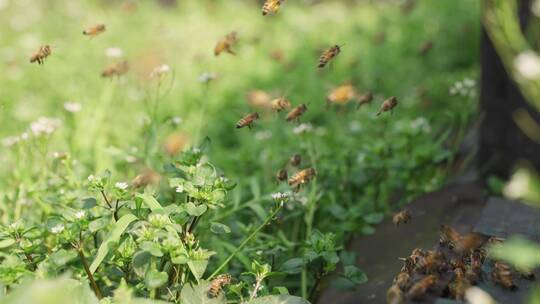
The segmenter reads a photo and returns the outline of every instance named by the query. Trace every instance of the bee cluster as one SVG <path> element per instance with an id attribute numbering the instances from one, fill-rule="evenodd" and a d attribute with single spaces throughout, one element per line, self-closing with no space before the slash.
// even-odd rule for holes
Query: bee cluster
<path id="1" fill-rule="evenodd" d="M 449 226 L 441 225 L 439 244 L 435 250 L 426 250 L 417 248 L 412 251 L 411 255 L 405 258 L 400 258 L 403 262 L 403 266 L 387 292 L 387 303 L 397 304 L 437 297 L 449 298 L 461 301 L 464 297 L 467 289 L 482 282 L 489 282 L 509 290 L 513 290 L 517 288 L 516 282 L 519 277 L 529 280 L 535 280 L 533 272 L 520 272 L 513 269 L 508 265 L 500 261 L 494 261 L 487 258 L 487 247 L 502 243 L 503 239 L 495 237 L 488 237 L 477 233 L 461 234 Z"/>

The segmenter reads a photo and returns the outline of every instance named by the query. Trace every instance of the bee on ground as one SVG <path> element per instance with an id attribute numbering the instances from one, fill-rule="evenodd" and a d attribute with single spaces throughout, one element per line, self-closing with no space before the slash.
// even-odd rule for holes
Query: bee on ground
<path id="1" fill-rule="evenodd" d="M 494 266 L 494 268 L 491 274 L 491 277 L 495 283 L 497 283 L 508 289 L 514 289 L 517 287 L 514 282 L 511 269 L 510 266 L 507 265 L 501 262 L 496 262 Z"/>
<path id="2" fill-rule="evenodd" d="M 301 161 L 301 155 L 297 154 L 296 154 L 291 157 L 289 163 L 290 161 L 291 166 L 296 167 L 300 165 Z"/>
<path id="3" fill-rule="evenodd" d="M 454 229 L 453 228 L 446 225 L 441 225 L 441 229 L 439 243 L 442 246 L 447 247 L 451 249 L 455 248 L 461 237 L 459 233 Z"/>
<path id="4" fill-rule="evenodd" d="M 36 62 L 39 64 L 43 64 L 46 57 L 47 58 L 52 52 L 51 47 L 48 45 L 43 45 L 34 53 L 30 56 L 30 63 Z"/>
<path id="5" fill-rule="evenodd" d="M 214 52 L 214 56 L 218 56 L 224 51 L 230 54 L 235 55 L 236 53 L 232 50 L 232 46 L 236 44 L 238 39 L 237 38 L 237 33 L 234 31 L 228 34 L 220 40 L 218 42 L 215 47 Z"/>
<path id="6" fill-rule="evenodd" d="M 265 16 L 269 14 L 275 14 L 278 12 L 281 5 L 284 1 L 285 0 L 266 0 L 262 8 L 262 15 Z"/>
<path id="7" fill-rule="evenodd" d="M 231 284 L 232 280 L 232 279 L 231 275 L 227 274 L 221 274 L 211 281 L 208 293 L 210 297 L 214 298 L 218 296 L 224 286 Z"/>
<path id="8" fill-rule="evenodd" d="M 407 272 L 403 271 L 399 273 L 393 281 L 394 285 L 396 285 L 402 290 L 406 290 L 410 287 L 411 279 L 411 275 Z"/>
<path id="9" fill-rule="evenodd" d="M 120 76 L 128 72 L 129 70 L 129 65 L 127 61 L 121 61 L 109 65 L 102 71 L 101 76 L 105 78 L 110 77 L 116 76 Z"/>
<path id="10" fill-rule="evenodd" d="M 287 169 L 283 168 L 278 171 L 276 175 L 276 179 L 280 182 L 286 181 L 288 178 L 288 174 Z"/>
<path id="11" fill-rule="evenodd" d="M 405 303 L 405 298 L 403 294 L 402 289 L 398 286 L 394 284 L 388 289 L 387 294 L 387 302 L 385 303 L 392 304 L 400 304 Z"/>
<path id="12" fill-rule="evenodd" d="M 414 300 L 422 298 L 426 293 L 426 292 L 438 283 L 438 278 L 434 275 L 429 275 L 414 284 L 411 288 L 408 293 L 408 296 Z"/>
<path id="13" fill-rule="evenodd" d="M 395 224 L 393 225 L 399 226 L 399 224 L 405 224 L 409 222 L 411 218 L 411 216 L 410 212 L 406 209 L 397 213 L 393 216 L 392 221 Z"/>
<path id="14" fill-rule="evenodd" d="M 445 268 L 445 262 L 442 253 L 434 251 L 428 251 L 424 256 L 420 257 L 415 265 L 415 270 L 419 273 L 429 274 L 439 272 Z"/>
<path id="15" fill-rule="evenodd" d="M 316 175 L 316 170 L 313 168 L 308 168 L 298 172 L 291 177 L 288 182 L 289 186 L 295 187 L 297 192 L 299 190 L 301 186 L 306 184 L 312 180 Z"/>
<path id="16" fill-rule="evenodd" d="M 279 112 L 285 109 L 289 109 L 291 106 L 291 102 L 287 99 L 283 97 L 278 98 L 274 99 L 271 102 L 271 108 L 277 112 Z"/>
<path id="17" fill-rule="evenodd" d="M 247 126 L 250 130 L 251 129 L 254 122 L 258 119 L 259 119 L 259 115 L 256 111 L 255 113 L 249 114 L 240 119 L 236 124 L 236 127 L 237 129 L 242 128 Z"/>
<path id="18" fill-rule="evenodd" d="M 471 284 L 467 279 L 462 269 L 458 268 L 454 270 L 454 277 L 453 281 L 449 284 L 449 288 L 450 294 L 454 299 L 459 300 L 463 300 L 465 295 L 465 291 L 471 286 Z"/>
<path id="19" fill-rule="evenodd" d="M 397 105 L 398 103 L 398 101 L 396 97 L 390 97 L 383 102 L 379 110 L 376 115 L 378 116 L 384 112 L 392 111 Z"/>
<path id="20" fill-rule="evenodd" d="M 294 108 L 287 114 L 286 121 L 290 122 L 291 121 L 297 121 L 301 115 L 303 115 L 307 110 L 307 106 L 304 104 L 302 104 Z"/>
<path id="21" fill-rule="evenodd" d="M 357 100 L 357 109 L 361 107 L 362 105 L 366 104 L 370 104 L 374 97 L 372 92 L 366 92 L 358 97 Z"/>
<path id="22" fill-rule="evenodd" d="M 332 90 L 328 95 L 326 99 L 329 104 L 343 105 L 356 98 L 357 94 L 357 93 L 354 87 L 350 84 L 346 84 L 338 87 Z"/>
<path id="23" fill-rule="evenodd" d="M 83 35 L 90 36 L 91 38 L 95 37 L 100 34 L 106 31 L 106 27 L 105 24 L 99 24 L 94 26 L 92 26 L 82 31 Z"/>
<path id="24" fill-rule="evenodd" d="M 318 68 L 324 68 L 328 63 L 329 62 L 338 55 L 340 54 L 341 50 L 340 46 L 339 45 L 335 45 L 327 50 L 321 55 L 319 59 Z"/>

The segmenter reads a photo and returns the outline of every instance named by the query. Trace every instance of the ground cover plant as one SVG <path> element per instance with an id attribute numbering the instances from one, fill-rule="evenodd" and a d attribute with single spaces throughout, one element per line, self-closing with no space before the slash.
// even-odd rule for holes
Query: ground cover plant
<path id="1" fill-rule="evenodd" d="M 0 109 L 2 148 L 0 155 L 1 281 L 6 302 L 31 301 L 57 296 L 59 285 L 72 291 L 63 295 L 68 304 L 74 297 L 89 302 L 130 302 L 133 297 L 181 303 L 315 303 L 319 290 L 331 282 L 324 278 L 337 270 L 340 277 L 332 283 L 350 289 L 368 279 L 355 262 L 355 256 L 344 249 L 352 234 L 371 234 L 384 215 L 399 208 L 410 199 L 441 186 L 454 169 L 453 161 L 474 109 L 479 13 L 478 3 L 472 0 L 442 0 L 434 2 L 368 1 L 285 2 L 277 13 L 261 17 L 261 5 L 252 1 L 183 1 L 169 8 L 150 1 L 42 1 L 0 1 L 0 57 L 5 73 L 0 73 Z M 373 102 L 359 105 L 355 97 L 338 103 L 327 97 L 335 87 L 349 84 L 360 93 L 374 92 Z M 296 121 L 286 122 L 288 109 L 275 113 L 269 100 L 283 96 L 292 102 L 291 108 L 305 103 L 307 110 Z M 276 180 L 277 172 L 286 168 L 289 179 L 305 168 L 317 172 L 298 188 Z M 318 68 L 320 54 L 337 43 L 342 51 L 323 68 Z M 237 43 L 215 56 L 216 43 L 235 30 Z M 41 64 L 28 62 L 31 54 L 47 43 L 52 51 Z M 376 115 L 383 101 L 395 95 L 399 103 L 393 110 Z M 234 128 L 241 118 L 257 111 L 258 117 L 250 128 Z M 102 22 L 107 29 L 93 37 L 80 32 Z"/>

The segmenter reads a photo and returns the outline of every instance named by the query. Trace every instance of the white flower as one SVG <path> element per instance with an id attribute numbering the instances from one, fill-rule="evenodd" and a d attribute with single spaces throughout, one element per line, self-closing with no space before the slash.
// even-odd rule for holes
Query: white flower
<path id="1" fill-rule="evenodd" d="M 107 57 L 114 58 L 118 58 L 123 56 L 123 50 L 117 47 L 110 47 L 105 50 L 105 54 Z"/>
<path id="2" fill-rule="evenodd" d="M 540 57 L 535 52 L 531 51 L 526 52 L 522 53 L 517 56 L 514 61 L 514 65 L 517 71 L 524 77 L 528 79 L 535 79 L 540 78 Z"/>
<path id="3" fill-rule="evenodd" d="M 116 184 L 115 182 L 115 187 L 121 190 L 123 190 L 127 189 L 129 185 L 125 182 L 117 182 Z"/>
<path id="4" fill-rule="evenodd" d="M 266 130 L 264 131 L 257 131 L 255 134 L 255 138 L 260 141 L 268 139 L 272 137 L 272 132 L 270 130 Z"/>
<path id="5" fill-rule="evenodd" d="M 199 81 L 203 83 L 209 83 L 211 81 L 216 79 L 217 78 L 217 74 L 209 72 L 203 72 L 199 77 Z"/>
<path id="6" fill-rule="evenodd" d="M 159 77 L 166 74 L 170 72 L 171 70 L 170 66 L 165 64 L 162 64 L 154 68 L 150 74 L 151 79 L 152 78 Z"/>
<path id="7" fill-rule="evenodd" d="M 125 161 L 129 163 L 133 163 L 137 161 L 137 158 L 136 157 L 131 155 L 127 155 L 125 158 Z"/>
<path id="8" fill-rule="evenodd" d="M 95 180 L 95 176 L 93 175 L 89 175 L 87 178 L 89 182 L 91 182 Z"/>
<path id="9" fill-rule="evenodd" d="M 417 130 L 421 130 L 426 133 L 428 133 L 431 131 L 431 127 L 429 123 L 426 118 L 422 117 L 419 117 L 417 118 L 411 122 L 411 128 Z"/>
<path id="10" fill-rule="evenodd" d="M 75 217 L 78 219 L 81 219 L 85 217 L 85 211 L 83 210 L 81 210 L 75 213 Z"/>
<path id="11" fill-rule="evenodd" d="M 14 146 L 16 144 L 21 140 L 21 138 L 17 136 L 10 136 L 3 139 L 2 138 L 2 142 L 3 146 L 8 147 Z"/>
<path id="12" fill-rule="evenodd" d="M 182 193 L 184 190 L 185 189 L 181 186 L 178 186 L 175 191 L 178 193 Z"/>
<path id="13" fill-rule="evenodd" d="M 182 123 L 182 118 L 177 116 L 176 116 L 171 119 L 171 120 L 174 125 L 180 125 L 178 124 Z"/>
<path id="14" fill-rule="evenodd" d="M 298 134 L 311 131 L 313 130 L 313 126 L 309 123 L 302 123 L 293 129 L 293 132 L 296 134 Z"/>
<path id="15" fill-rule="evenodd" d="M 61 121 L 55 118 L 41 117 L 36 121 L 32 123 L 31 123 L 30 127 L 31 131 L 35 136 L 48 135 L 52 134 L 60 125 Z"/>
<path id="16" fill-rule="evenodd" d="M 508 197 L 514 199 L 520 199 L 524 197 L 529 193 L 532 186 L 531 181 L 531 177 L 527 171 L 522 169 L 515 172 L 512 176 L 510 180 L 506 185 L 503 192 Z"/>
<path id="17" fill-rule="evenodd" d="M 64 229 L 65 228 L 64 225 L 60 224 L 57 225 L 51 228 L 51 232 L 54 234 L 58 234 L 61 233 Z"/>
<path id="18" fill-rule="evenodd" d="M 282 204 L 283 204 L 288 201 L 291 195 L 292 194 L 288 193 L 277 192 L 272 194 L 271 195 L 271 196 L 273 200 Z"/>
<path id="19" fill-rule="evenodd" d="M 29 134 L 27 132 L 23 132 L 21 135 L 21 140 L 28 140 L 29 138 Z"/>
<path id="20" fill-rule="evenodd" d="M 80 111 L 82 107 L 80 103 L 74 102 L 73 102 L 67 101 L 69 102 L 65 102 L 64 105 L 63 104 L 65 110 L 72 113 L 75 113 Z"/>

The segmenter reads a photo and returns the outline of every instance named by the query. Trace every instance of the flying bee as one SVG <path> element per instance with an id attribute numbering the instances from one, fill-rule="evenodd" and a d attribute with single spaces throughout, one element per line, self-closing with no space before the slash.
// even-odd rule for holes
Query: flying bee
<path id="1" fill-rule="evenodd" d="M 451 249 L 455 248 L 461 237 L 459 233 L 454 229 L 446 225 L 441 225 L 441 228 L 439 243 L 442 246 L 447 247 Z"/>
<path id="2" fill-rule="evenodd" d="M 291 102 L 287 99 L 283 97 L 278 98 L 274 99 L 271 102 L 271 108 L 277 112 L 279 112 L 285 109 L 289 109 L 291 106 Z"/>
<path id="3" fill-rule="evenodd" d="M 294 108 L 288 113 L 286 117 L 286 121 L 297 121 L 301 115 L 303 115 L 307 110 L 307 106 L 304 104 L 300 104 L 300 105 Z"/>
<path id="4" fill-rule="evenodd" d="M 409 273 L 407 272 L 400 272 L 393 281 L 394 285 L 396 285 L 402 290 L 406 290 L 408 289 L 410 285 L 411 277 Z"/>
<path id="5" fill-rule="evenodd" d="M 262 15 L 265 16 L 268 14 L 275 14 L 278 12 L 281 5 L 284 1 L 285 0 L 266 0 L 262 8 Z"/>
<path id="6" fill-rule="evenodd" d="M 231 284 L 232 280 L 232 279 L 231 275 L 227 274 L 221 274 L 211 281 L 208 293 L 210 297 L 214 298 L 218 296 L 224 286 Z"/>
<path id="7" fill-rule="evenodd" d="M 465 291 L 471 286 L 471 284 L 467 279 L 462 269 L 458 268 L 454 270 L 454 275 L 455 275 L 453 280 L 449 285 L 449 290 L 452 297 L 457 300 L 463 300 L 465 295 Z"/>
<path id="8" fill-rule="evenodd" d="M 236 124 L 236 128 L 242 128 L 246 126 L 250 129 L 251 129 L 254 122 L 258 119 L 259 119 L 259 115 L 256 111 L 255 113 L 249 114 L 240 119 Z"/>
<path id="9" fill-rule="evenodd" d="M 419 54 L 423 56 L 427 55 L 432 48 L 433 48 L 434 44 L 432 40 L 428 40 L 423 44 L 422 45 L 419 50 Z"/>
<path id="10" fill-rule="evenodd" d="M 310 181 L 316 176 L 316 170 L 313 168 L 308 168 L 298 172 L 291 177 L 288 182 L 289 186 L 295 186 L 297 191 L 303 185 L 307 184 Z"/>
<path id="11" fill-rule="evenodd" d="M 393 216 L 392 221 L 395 224 L 393 225 L 399 226 L 399 224 L 405 224 L 409 222 L 411 218 L 411 216 L 410 212 L 406 209 L 397 213 Z"/>
<path id="12" fill-rule="evenodd" d="M 379 110 L 376 115 L 379 116 L 381 113 L 391 111 L 397 106 L 398 102 L 397 98 L 395 97 L 390 97 L 383 102 Z"/>
<path id="13" fill-rule="evenodd" d="M 106 27 L 105 24 L 97 24 L 97 25 L 90 27 L 82 31 L 83 35 L 91 36 L 90 37 L 92 38 L 106 31 Z"/>
<path id="14" fill-rule="evenodd" d="M 289 161 L 292 166 L 295 167 L 299 166 L 301 162 L 301 155 L 297 154 L 294 154 L 290 159 L 290 161 Z"/>
<path id="15" fill-rule="evenodd" d="M 334 89 L 328 94 L 327 99 L 326 97 L 328 103 L 331 104 L 341 105 L 345 104 L 356 97 L 357 93 L 354 87 L 350 84 L 346 84 L 338 87 Z"/>
<path id="16" fill-rule="evenodd" d="M 514 282 L 512 275 L 511 267 L 501 262 L 496 262 L 494 266 L 494 268 L 491 274 L 491 277 L 495 283 L 497 283 L 508 289 L 514 289 L 517 287 Z"/>
<path id="17" fill-rule="evenodd" d="M 428 275 L 419 281 L 414 284 L 408 292 L 408 296 L 413 299 L 416 300 L 422 298 L 426 293 L 426 292 L 438 283 L 438 278 L 434 275 Z"/>
<path id="18" fill-rule="evenodd" d="M 357 109 L 361 107 L 362 105 L 371 103 L 374 97 L 372 92 L 368 92 L 361 95 L 357 98 Z"/>
<path id="19" fill-rule="evenodd" d="M 48 45 L 43 45 L 34 53 L 30 56 L 30 63 L 36 62 L 39 64 L 43 64 L 46 57 L 47 58 L 52 52 L 51 47 Z"/>
<path id="20" fill-rule="evenodd" d="M 319 59 L 318 68 L 322 68 L 324 67 L 334 58 L 341 52 L 341 49 L 339 45 L 334 45 L 334 46 L 323 52 Z"/>
<path id="21" fill-rule="evenodd" d="M 265 109 L 271 108 L 271 99 L 270 95 L 266 92 L 262 90 L 251 90 L 253 91 L 249 91 L 246 95 L 246 99 L 249 105 L 253 106 L 258 108 Z"/>
<path id="22" fill-rule="evenodd" d="M 288 178 L 288 173 L 286 169 L 284 168 L 278 171 L 276 175 L 277 180 L 280 182 L 286 181 Z"/>
<path id="23" fill-rule="evenodd" d="M 109 77 L 118 76 L 118 77 L 126 73 L 129 69 L 129 65 L 127 61 L 121 61 L 112 64 L 108 66 L 102 71 L 101 76 L 105 78 Z"/>
<path id="24" fill-rule="evenodd" d="M 138 175 L 131 181 L 132 187 L 136 189 L 139 188 L 143 188 L 150 184 L 155 184 L 159 183 L 160 177 L 160 175 L 156 172 L 150 169 L 146 169 L 144 172 Z"/>
<path id="25" fill-rule="evenodd" d="M 215 47 L 214 52 L 215 56 L 218 56 L 224 51 L 230 54 L 235 55 L 235 53 L 232 49 L 232 46 L 237 43 L 237 33 L 234 31 L 228 34 L 220 40 L 218 42 Z"/>
<path id="26" fill-rule="evenodd" d="M 405 299 L 402 290 L 400 287 L 394 284 L 388 289 L 387 294 L 387 302 L 385 303 L 392 304 L 401 304 L 405 303 Z"/>

